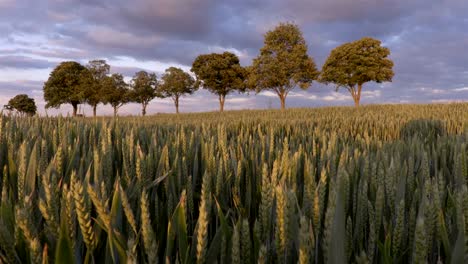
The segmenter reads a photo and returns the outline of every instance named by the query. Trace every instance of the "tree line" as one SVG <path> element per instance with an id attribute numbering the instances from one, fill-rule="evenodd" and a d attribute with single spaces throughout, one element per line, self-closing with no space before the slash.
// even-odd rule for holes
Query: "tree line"
<path id="1" fill-rule="evenodd" d="M 93 115 L 96 116 L 98 104 L 111 104 L 116 115 L 120 107 L 131 102 L 139 103 L 142 107 L 142 116 L 146 115 L 147 106 L 155 98 L 172 98 L 177 114 L 179 110 L 179 101 L 182 96 L 194 93 L 197 89 L 202 88 L 218 96 L 220 111 L 224 109 L 226 96 L 234 92 L 244 93 L 250 91 L 258 92 L 269 90 L 278 95 L 283 110 L 286 106 L 287 95 L 296 87 L 307 89 L 311 86 L 313 81 L 335 85 L 336 90 L 342 87 L 350 92 L 356 107 L 359 106 L 362 88 L 365 83 L 373 81 L 378 83 L 391 81 L 394 74 L 392 61 L 388 58 L 391 50 L 382 46 L 380 41 L 369 37 L 341 45 L 332 50 L 320 72 L 314 61 L 307 53 L 308 47 L 299 26 L 292 23 L 281 23 L 275 28 L 264 35 L 264 45 L 250 66 L 244 67 L 240 65 L 239 58 L 231 52 L 204 54 L 195 59 L 190 70 L 194 76 L 176 67 L 168 68 L 158 81 L 156 74 L 143 71 L 136 72 L 129 83 L 125 82 L 123 75 L 118 73 L 110 74 L 110 67 L 105 60 L 92 60 L 86 65 L 71 61 L 62 62 L 52 71 L 43 88 L 47 108 L 57 108 L 64 104 L 70 104 L 73 108 L 73 116 L 77 115 L 78 104 L 87 103 L 93 108 Z"/>

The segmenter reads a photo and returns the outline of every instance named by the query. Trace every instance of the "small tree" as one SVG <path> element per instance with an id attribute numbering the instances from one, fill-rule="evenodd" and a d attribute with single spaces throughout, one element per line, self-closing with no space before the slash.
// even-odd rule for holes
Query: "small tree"
<path id="1" fill-rule="evenodd" d="M 197 57 L 192 66 L 191 71 L 195 74 L 197 79 L 196 86 L 197 87 L 201 85 L 206 89 L 219 96 L 220 112 L 223 112 L 224 108 L 225 98 L 228 94 L 234 91 L 238 91 L 243 92 L 245 89 L 245 79 L 247 75 L 247 71 L 242 67 L 240 65 L 238 57 L 234 54 L 229 52 L 225 52 L 221 54 L 216 54 L 216 53 L 201 55 Z"/>
<path id="2" fill-rule="evenodd" d="M 257 93 L 266 90 L 272 90 L 279 96 L 281 103 L 281 109 L 285 109 L 285 103 L 288 93 L 297 86 L 303 89 L 307 89 L 318 76 L 319 73 L 313 60 L 307 53 L 307 46 L 301 31 L 297 25 L 289 23 L 282 23 L 273 30 L 265 33 L 264 47 L 261 48 L 259 56 L 253 60 L 253 64 L 249 69 L 250 73 L 248 83 L 250 88 L 255 90 Z"/>
<path id="3" fill-rule="evenodd" d="M 61 62 L 51 73 L 48 80 L 44 84 L 43 90 L 44 92 L 44 98 L 47 103 L 45 108 L 50 108 L 52 107 L 57 108 L 64 104 L 71 104 L 73 108 L 73 116 L 76 116 L 79 104 L 81 104 L 84 100 L 84 96 L 85 80 L 88 78 L 83 78 L 84 75 L 89 74 L 88 70 L 85 67 L 78 63 L 73 61 Z"/>
<path id="4" fill-rule="evenodd" d="M 110 76 L 105 76 L 103 83 L 103 101 L 105 104 L 109 104 L 113 107 L 114 111 L 114 117 L 117 116 L 118 109 L 130 101 L 130 91 L 128 85 L 124 80 L 124 77 L 120 74 L 113 74 Z"/>
<path id="5" fill-rule="evenodd" d="M 142 115 L 145 116 L 147 107 L 150 101 L 157 97 L 161 97 L 157 92 L 157 79 L 156 74 L 152 73 L 150 74 L 145 71 L 141 71 L 136 73 L 132 80 L 132 86 L 131 97 L 132 101 L 138 103 L 142 105 Z"/>
<path id="6" fill-rule="evenodd" d="M 98 104 L 103 102 L 103 92 L 102 94 L 104 80 L 110 72 L 110 65 L 107 64 L 105 60 L 93 60 L 89 62 L 87 66 L 86 66 L 90 74 L 86 84 L 84 95 L 85 100 L 93 109 L 93 116 L 96 117 L 97 107 Z"/>
<path id="7" fill-rule="evenodd" d="M 37 110 L 37 107 L 35 103 L 35 100 L 29 97 L 25 94 L 20 94 L 10 99 L 7 106 L 5 106 L 5 109 L 10 110 L 15 110 L 20 113 L 32 116 L 36 114 Z"/>
<path id="8" fill-rule="evenodd" d="M 367 82 L 374 81 L 378 83 L 391 81 L 394 74 L 393 69 L 393 62 L 388 57 L 391 51 L 385 47 L 381 47 L 381 41 L 372 38 L 366 37 L 357 41 L 344 44 L 332 50 L 322 69 L 320 81 L 326 84 L 331 83 L 335 83 L 337 92 L 340 87 L 346 88 L 352 96 L 356 107 L 358 107 L 360 102 L 362 86 Z"/>
<path id="9" fill-rule="evenodd" d="M 176 109 L 176 113 L 179 113 L 179 101 L 180 97 L 186 94 L 190 94 L 194 93 L 197 89 L 194 78 L 179 68 L 171 67 L 166 69 L 165 73 L 162 77 L 162 81 L 158 89 L 163 97 L 171 97 L 174 102 Z"/>

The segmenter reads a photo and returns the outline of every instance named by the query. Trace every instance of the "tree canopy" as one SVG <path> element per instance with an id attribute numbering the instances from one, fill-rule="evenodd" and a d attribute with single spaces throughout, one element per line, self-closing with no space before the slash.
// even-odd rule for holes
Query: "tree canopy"
<path id="1" fill-rule="evenodd" d="M 15 110 L 20 113 L 23 114 L 32 115 L 30 116 L 35 115 L 37 111 L 37 107 L 35 103 L 35 100 L 29 97 L 29 96 L 25 94 L 21 94 L 16 96 L 9 100 L 8 105 L 4 107 L 9 110 Z"/>
<path id="2" fill-rule="evenodd" d="M 93 116 L 96 116 L 96 110 L 98 104 L 103 102 L 103 91 L 104 79 L 109 75 L 110 71 L 110 67 L 105 60 L 93 60 L 89 62 L 87 66 L 86 66 L 89 72 L 90 73 L 82 77 L 88 78 L 86 79 L 82 80 L 86 82 L 86 86 L 84 92 L 84 98 L 86 102 L 93 108 Z"/>
<path id="3" fill-rule="evenodd" d="M 43 90 L 44 92 L 44 98 L 47 103 L 45 108 L 50 108 L 52 107 L 57 108 L 64 104 L 71 104 L 73 108 L 73 116 L 76 116 L 78 107 L 84 100 L 84 92 L 86 85 L 85 78 L 82 77 L 89 73 L 86 67 L 74 61 L 67 61 L 59 64 L 50 74 L 49 78 L 44 84 Z"/>
<path id="4" fill-rule="evenodd" d="M 293 23 L 281 23 L 264 35 L 264 44 L 251 66 L 242 67 L 238 57 L 232 52 L 201 54 L 195 59 L 190 70 L 195 77 L 179 68 L 171 67 L 166 70 L 159 83 L 155 73 L 140 71 L 133 76 L 130 84 L 126 84 L 121 74 L 110 75 L 110 67 L 105 60 L 92 60 L 85 66 L 73 61 L 62 62 L 51 72 L 49 78 L 43 85 L 46 108 L 53 107 L 57 108 L 64 104 L 71 104 L 76 117 L 78 104 L 87 103 L 92 107 L 94 116 L 96 116 L 96 108 L 100 103 L 111 104 L 116 115 L 119 108 L 126 103 L 133 102 L 142 104 L 142 115 L 146 115 L 147 106 L 155 97 L 166 98 L 170 97 L 174 102 L 177 114 L 179 111 L 179 101 L 182 96 L 193 93 L 200 87 L 218 96 L 221 113 L 224 109 L 226 96 L 235 91 L 241 92 L 252 91 L 259 93 L 266 90 L 274 92 L 280 99 L 281 109 L 285 109 L 287 96 L 294 88 L 308 89 L 316 79 L 326 84 L 334 83 L 337 91 L 340 87 L 346 88 L 351 94 L 356 106 L 359 106 L 363 84 L 372 81 L 379 83 L 391 81 L 394 75 L 393 62 L 389 59 L 390 49 L 381 46 L 381 41 L 367 37 L 356 41 L 344 44 L 332 50 L 320 74 L 312 57 L 308 55 L 308 46 L 299 27 Z"/>
<path id="5" fill-rule="evenodd" d="M 286 97 L 291 90 L 297 86 L 303 89 L 307 89 L 318 76 L 319 73 L 313 60 L 307 53 L 307 45 L 301 31 L 297 25 L 290 23 L 281 23 L 274 29 L 265 34 L 264 46 L 261 48 L 259 56 L 253 60 L 253 64 L 249 69 L 250 74 L 248 81 L 249 87 L 257 92 L 265 90 L 273 90 L 279 97 L 281 101 L 281 108 L 285 109 L 285 101 Z"/>
<path id="6" fill-rule="evenodd" d="M 229 52 L 225 52 L 221 54 L 214 53 L 201 55 L 197 57 L 193 63 L 191 70 L 196 76 L 197 80 L 196 86 L 200 86 L 219 96 L 220 112 L 222 112 L 224 108 L 225 96 L 234 91 L 244 91 L 246 87 L 245 84 L 247 73 L 246 69 L 241 66 L 238 57 L 234 54 Z"/>
<path id="7" fill-rule="evenodd" d="M 179 101 L 180 97 L 186 94 L 190 94 L 194 93 L 197 89 L 194 78 L 189 74 L 181 69 L 179 68 L 171 67 L 166 69 L 165 73 L 160 80 L 162 81 L 158 89 L 163 97 L 170 97 L 173 99 L 176 109 L 176 113 L 179 113 Z"/>
<path id="8" fill-rule="evenodd" d="M 128 84 L 126 83 L 122 74 L 115 73 L 110 76 L 106 76 L 103 80 L 103 88 L 102 92 L 103 96 L 102 99 L 104 104 L 109 104 L 113 107 L 114 111 L 114 116 L 116 116 L 119 108 L 130 101 L 130 92 Z"/>
<path id="9" fill-rule="evenodd" d="M 359 106 L 360 99 L 361 95 L 362 85 L 367 82 L 374 81 L 378 83 L 391 81 L 394 75 L 393 68 L 393 62 L 388 58 L 390 51 L 387 47 L 382 47 L 380 41 L 369 37 L 366 37 L 359 40 L 341 45 L 332 50 L 322 69 L 320 81 L 327 84 L 331 83 L 335 84 L 337 88 L 342 87 L 346 88 L 351 94 L 356 106 Z"/>
<path id="10" fill-rule="evenodd" d="M 157 97 L 162 97 L 157 91 L 157 78 L 155 73 L 149 73 L 145 71 L 138 71 L 134 76 L 132 80 L 131 91 L 130 95 L 133 102 L 140 103 L 142 106 L 142 115 L 145 116 L 147 107 L 150 101 Z"/>

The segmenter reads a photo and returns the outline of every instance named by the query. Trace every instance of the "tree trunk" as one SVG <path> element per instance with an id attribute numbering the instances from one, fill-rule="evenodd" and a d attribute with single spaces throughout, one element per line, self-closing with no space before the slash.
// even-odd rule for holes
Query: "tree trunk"
<path id="1" fill-rule="evenodd" d="M 97 104 L 93 105 L 93 117 L 96 117 L 97 113 Z"/>
<path id="2" fill-rule="evenodd" d="M 146 114 L 147 103 L 142 103 L 142 116 L 145 116 Z"/>
<path id="3" fill-rule="evenodd" d="M 225 96 L 226 95 L 219 95 L 220 111 L 221 112 L 225 111 L 224 110 Z"/>
<path id="4" fill-rule="evenodd" d="M 363 84 L 358 84 L 358 91 L 353 94 L 353 97 L 356 109 L 358 106 L 359 108 L 360 102 L 362 87 Z"/>
<path id="5" fill-rule="evenodd" d="M 113 106 L 114 112 L 114 119 L 117 115 L 118 111 L 118 106 Z"/>
<path id="6" fill-rule="evenodd" d="M 174 101 L 176 109 L 176 114 L 179 114 L 179 98 L 177 95 L 174 99 Z"/>
<path id="7" fill-rule="evenodd" d="M 359 100 L 356 98 L 352 98 L 354 99 L 355 107 L 358 108 L 359 106 Z"/>
<path id="8" fill-rule="evenodd" d="M 280 93 L 279 95 L 281 104 L 281 110 L 284 110 L 286 106 L 285 101 L 286 99 L 286 95 L 284 93 Z"/>
<path id="9" fill-rule="evenodd" d="M 73 111 L 73 117 L 76 117 L 77 116 L 78 108 L 78 104 L 76 103 L 72 103 Z"/>

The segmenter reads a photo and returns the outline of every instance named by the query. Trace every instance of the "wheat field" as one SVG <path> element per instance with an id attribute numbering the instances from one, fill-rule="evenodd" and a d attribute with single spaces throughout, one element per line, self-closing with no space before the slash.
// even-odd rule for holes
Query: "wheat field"
<path id="1" fill-rule="evenodd" d="M 468 258 L 468 103 L 433 105 L 379 105 L 356 108 L 338 107 L 307 109 L 236 111 L 222 113 L 164 114 L 148 117 L 77 119 L 62 117 L 0 117 L 0 263 L 465 263 Z"/>

